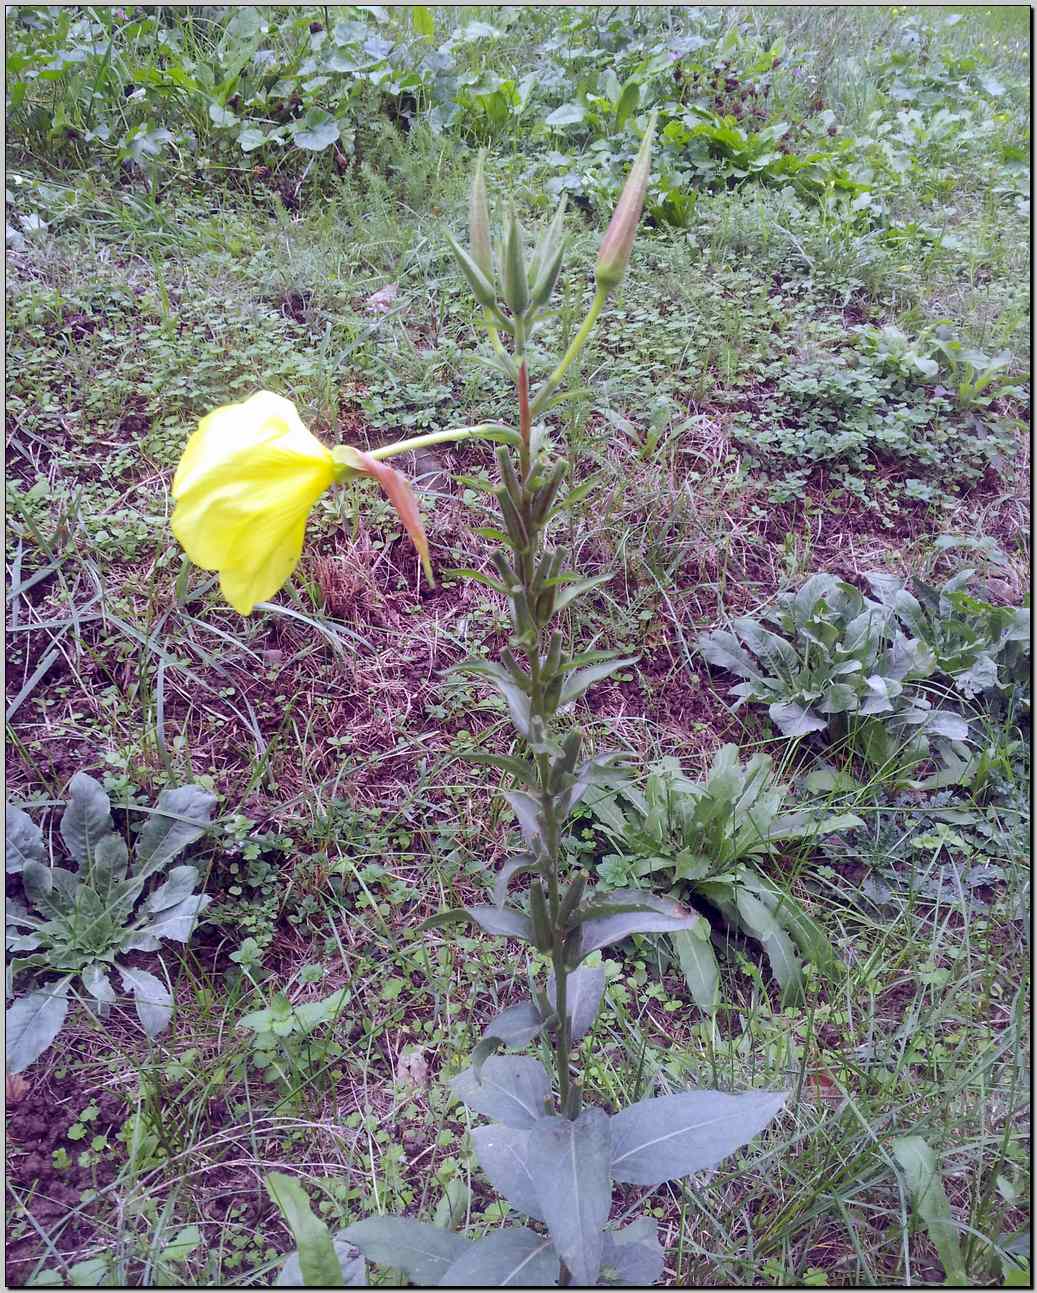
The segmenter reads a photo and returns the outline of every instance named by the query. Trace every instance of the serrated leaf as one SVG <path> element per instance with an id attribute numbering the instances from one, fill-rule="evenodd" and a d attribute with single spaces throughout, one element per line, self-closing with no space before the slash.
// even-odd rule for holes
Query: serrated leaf
<path id="1" fill-rule="evenodd" d="M 964 1285 L 968 1283 L 960 1246 L 959 1230 L 954 1221 L 934 1152 L 921 1136 L 909 1136 L 896 1139 L 893 1144 L 893 1155 L 904 1176 L 913 1207 L 923 1222 L 943 1264 L 947 1284 Z"/>
<path id="2" fill-rule="evenodd" d="M 664 1253 L 659 1243 L 656 1222 L 650 1218 L 641 1217 L 624 1229 L 605 1231 L 602 1259 L 602 1275 L 607 1278 L 609 1283 L 646 1288 L 655 1285 L 663 1273 Z"/>
<path id="3" fill-rule="evenodd" d="M 263 1179 L 270 1197 L 285 1219 L 297 1244 L 296 1260 L 302 1284 L 306 1287 L 327 1288 L 341 1287 L 344 1283 L 342 1267 L 327 1225 L 313 1214 L 307 1195 L 297 1180 L 283 1173 L 272 1172 Z"/>
<path id="4" fill-rule="evenodd" d="M 369 1260 L 403 1271 L 413 1283 L 426 1286 L 438 1284 L 448 1270 L 473 1247 L 472 1243 L 453 1232 L 405 1217 L 377 1216 L 359 1221 L 338 1232 L 338 1238 L 354 1245 Z"/>
<path id="5" fill-rule="evenodd" d="M 599 1274 L 603 1244 L 603 1229 L 608 1219 L 611 1203 L 610 1155 L 611 1151 L 609 1116 L 600 1108 L 586 1107 L 575 1120 L 553 1117 L 538 1120 L 529 1133 L 527 1161 L 544 1218 L 558 1254 L 572 1274 L 575 1285 L 594 1285 Z"/>
<path id="6" fill-rule="evenodd" d="M 157 804 L 138 837 L 135 849 L 138 876 L 145 878 L 163 868 L 190 844 L 198 840 L 210 825 L 212 813 L 217 803 L 216 797 L 198 786 L 191 785 L 162 791 Z"/>
<path id="7" fill-rule="evenodd" d="M 8 1073 L 17 1074 L 28 1068 L 52 1043 L 60 1031 L 66 1016 L 69 1003 L 67 994 L 69 982 L 67 978 L 55 984 L 15 1000 L 6 1012 L 5 1036 L 5 1064 Z"/>
<path id="8" fill-rule="evenodd" d="M 122 966 L 117 966 L 124 988 L 133 993 L 135 1007 L 142 1026 L 149 1038 L 153 1040 L 168 1026 L 172 1013 L 172 998 L 166 986 L 152 974 L 144 970 Z"/>
<path id="9" fill-rule="evenodd" d="M 100 1005 L 112 1005 L 116 999 L 116 993 L 112 986 L 106 970 L 97 962 L 87 967 L 82 973 L 81 977 L 84 988 L 95 1000 Z"/>
<path id="10" fill-rule="evenodd" d="M 493 1056 L 482 1065 L 481 1082 L 471 1068 L 465 1070 L 450 1081 L 452 1093 L 474 1111 L 518 1129 L 529 1129 L 540 1119 L 546 1116 L 551 1093 L 551 1085 L 546 1071 L 540 1062 L 529 1057 Z"/>
<path id="11" fill-rule="evenodd" d="M 474 1147 L 480 1165 L 495 1190 L 510 1204 L 521 1213 L 537 1220 L 544 1220 L 535 1186 L 528 1165 L 528 1151 L 529 1131 L 494 1122 L 492 1125 L 476 1127 L 471 1134 Z"/>
<path id="12" fill-rule="evenodd" d="M 523 1287 L 528 1288 L 555 1287 L 560 1271 L 559 1257 L 549 1240 L 525 1227 L 504 1228 L 476 1242 L 470 1251 L 449 1267 L 439 1282 L 441 1287 Z"/>
<path id="13" fill-rule="evenodd" d="M 175 905 L 160 912 L 153 921 L 142 930 L 137 937 L 148 935 L 156 939 L 167 938 L 186 943 L 193 933 L 199 917 L 212 900 L 209 895 L 189 895 Z"/>
<path id="14" fill-rule="evenodd" d="M 566 978 L 566 1010 L 570 1023 L 570 1041 L 579 1041 L 593 1026 L 604 990 L 605 979 L 604 968 L 600 967 L 583 967 L 570 971 Z M 555 977 L 552 973 L 548 979 L 546 992 L 548 1000 L 552 1007 L 556 1007 L 555 990 Z"/>
<path id="15" fill-rule="evenodd" d="M 798 702 L 791 701 L 771 704 L 768 709 L 771 718 L 785 737 L 797 737 L 806 735 L 812 732 L 824 730 L 828 724 L 811 710 Z"/>
<path id="16" fill-rule="evenodd" d="M 70 798 L 60 823 L 60 833 L 72 857 L 82 866 L 89 863 L 93 849 L 99 840 L 115 831 L 110 812 L 110 801 L 102 786 L 86 773 L 76 773 L 69 784 Z"/>
<path id="17" fill-rule="evenodd" d="M 42 866 L 46 864 L 45 840 L 41 830 L 23 810 L 8 805 L 6 812 L 5 835 L 5 869 L 7 873 L 18 873 L 29 860 Z"/>
<path id="18" fill-rule="evenodd" d="M 785 1093 L 758 1091 L 730 1094 L 714 1091 L 695 1091 L 639 1101 L 611 1117 L 612 1175 L 617 1182 L 653 1186 L 716 1166 L 719 1162 L 748 1142 L 773 1120 L 786 1101 Z"/>
<path id="19" fill-rule="evenodd" d="M 147 900 L 146 909 L 151 912 L 160 912 L 179 903 L 185 898 L 192 895 L 198 880 L 198 869 L 188 864 L 172 868 L 165 882 L 154 891 Z"/>
<path id="20" fill-rule="evenodd" d="M 504 1046 L 511 1048 L 524 1046 L 541 1032 L 545 1022 L 538 1009 L 532 1001 L 525 1001 L 504 1009 L 484 1030 L 483 1038 L 493 1037 L 500 1040 Z"/>

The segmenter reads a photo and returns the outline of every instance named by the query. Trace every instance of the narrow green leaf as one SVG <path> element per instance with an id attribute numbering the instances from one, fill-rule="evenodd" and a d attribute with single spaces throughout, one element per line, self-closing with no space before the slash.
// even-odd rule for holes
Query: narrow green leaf
<path id="1" fill-rule="evenodd" d="M 967 1285 L 968 1281 L 960 1246 L 959 1229 L 954 1220 L 940 1174 L 936 1157 L 931 1147 L 921 1136 L 909 1136 L 896 1139 L 893 1144 L 893 1155 L 904 1176 L 913 1207 L 924 1224 L 943 1264 L 947 1284 Z"/>
<path id="2" fill-rule="evenodd" d="M 190 844 L 198 840 L 210 826 L 212 814 L 217 804 L 217 798 L 197 785 L 187 786 L 162 791 L 156 807 L 138 836 L 135 852 L 139 875 L 148 876 L 163 868 Z"/>
<path id="3" fill-rule="evenodd" d="M 581 696 L 592 685 L 611 676 L 618 671 L 637 662 L 639 657 L 623 657 L 571 673 L 566 679 L 562 687 L 559 701 L 560 705 L 568 704 Z"/>
<path id="4" fill-rule="evenodd" d="M 747 930 L 762 943 L 776 977 L 782 988 L 782 1001 L 787 1004 L 799 1001 L 802 996 L 802 972 L 792 941 L 766 906 L 742 885 L 736 885 L 735 890 L 735 902 L 742 923 Z"/>
<path id="5" fill-rule="evenodd" d="M 299 1269 L 305 1287 L 332 1288 L 345 1286 L 342 1266 L 326 1224 L 313 1214 L 306 1194 L 297 1180 L 283 1173 L 273 1172 L 264 1177 L 264 1183 L 271 1198 L 286 1220 L 297 1244 Z"/>
<path id="6" fill-rule="evenodd" d="M 720 971 L 712 945 L 708 920 L 702 917 L 698 925 L 689 929 L 672 933 L 671 940 L 691 995 L 699 1009 L 712 1012 L 716 1010 L 720 1001 Z"/>

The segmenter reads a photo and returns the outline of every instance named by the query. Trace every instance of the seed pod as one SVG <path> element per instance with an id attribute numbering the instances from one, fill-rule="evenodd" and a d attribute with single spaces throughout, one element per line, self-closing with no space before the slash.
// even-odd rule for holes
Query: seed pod
<path id="1" fill-rule="evenodd" d="M 553 943 L 550 923 L 541 882 L 538 878 L 532 882 L 530 889 L 530 912 L 533 930 L 534 944 L 538 951 L 547 952 L 551 950 Z"/>
<path id="2" fill-rule="evenodd" d="M 523 491 L 513 465 L 511 455 L 506 446 L 501 445 L 497 447 L 496 455 L 502 480 L 516 508 L 521 508 L 523 500 Z"/>
<path id="3" fill-rule="evenodd" d="M 471 257 L 488 281 L 492 283 L 494 276 L 490 236 L 490 219 L 488 202 L 483 170 L 486 153 L 484 149 L 479 152 L 470 192 L 469 211 L 469 234 Z"/>
<path id="4" fill-rule="evenodd" d="M 611 291 L 621 282 L 626 270 L 641 214 L 651 167 L 651 147 L 656 124 L 656 113 L 653 112 L 638 154 L 600 247 L 596 267 L 596 281 L 599 288 Z"/>
<path id="5" fill-rule="evenodd" d="M 527 528 L 506 487 L 499 487 L 495 492 L 505 523 L 508 532 L 518 550 L 525 551 L 529 545 L 529 537 Z"/>
<path id="6" fill-rule="evenodd" d="M 524 317 L 529 304 L 529 291 L 522 240 L 522 233 L 516 212 L 512 207 L 505 246 L 503 268 L 503 279 L 504 297 L 515 318 Z"/>
<path id="7" fill-rule="evenodd" d="M 534 523 L 539 526 L 543 523 L 556 497 L 564 478 L 566 467 L 563 462 L 558 462 L 553 469 L 549 478 L 536 492 L 531 509 L 531 517 Z"/>

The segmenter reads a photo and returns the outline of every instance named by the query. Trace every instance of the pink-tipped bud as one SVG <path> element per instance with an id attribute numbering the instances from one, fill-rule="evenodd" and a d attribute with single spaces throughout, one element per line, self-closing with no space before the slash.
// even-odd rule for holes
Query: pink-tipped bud
<path id="1" fill-rule="evenodd" d="M 596 280 L 598 287 L 610 292 L 620 283 L 625 273 L 642 211 L 651 167 L 651 148 L 656 125 L 656 114 L 653 112 L 638 154 L 600 247 L 596 267 Z"/>
<path id="2" fill-rule="evenodd" d="M 483 171 L 486 150 L 481 150 L 478 156 L 470 193 L 469 208 L 469 236 L 471 257 L 486 278 L 492 283 L 494 279 L 490 234 L 490 220 L 487 193 Z"/>

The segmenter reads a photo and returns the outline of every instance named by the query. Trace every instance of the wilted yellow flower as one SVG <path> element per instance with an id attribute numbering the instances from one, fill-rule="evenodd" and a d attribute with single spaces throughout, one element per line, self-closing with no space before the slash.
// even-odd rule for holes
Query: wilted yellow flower
<path id="1" fill-rule="evenodd" d="M 316 500 L 342 474 L 330 451 L 308 431 L 290 400 L 263 390 L 243 402 L 223 406 L 202 419 L 187 445 L 173 480 L 172 495 L 176 503 L 171 528 L 192 562 L 204 569 L 219 571 L 221 588 L 229 603 L 244 616 L 280 589 L 293 572 L 301 554 L 307 517 Z"/>

